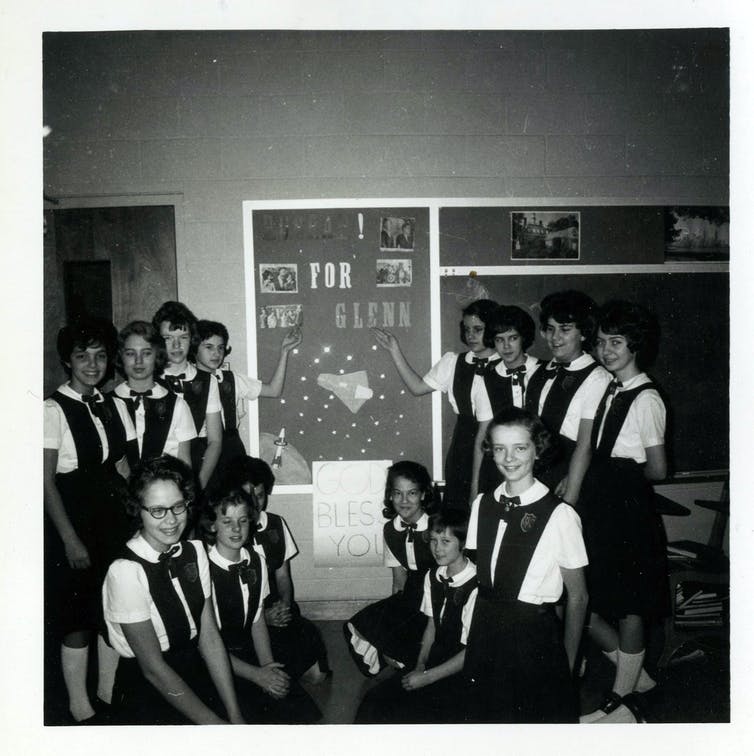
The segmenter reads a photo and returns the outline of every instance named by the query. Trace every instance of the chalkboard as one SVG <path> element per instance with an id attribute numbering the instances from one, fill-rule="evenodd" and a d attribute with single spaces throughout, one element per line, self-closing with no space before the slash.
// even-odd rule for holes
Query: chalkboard
<path id="1" fill-rule="evenodd" d="M 659 356 L 649 373 L 661 387 L 669 410 L 668 434 L 666 440 L 672 472 L 681 473 L 728 469 L 729 465 L 729 277 L 727 273 L 705 272 L 586 274 L 575 269 L 572 275 L 549 274 L 484 276 L 476 279 L 488 289 L 491 298 L 500 303 L 517 305 L 530 312 L 538 326 L 538 305 L 545 295 L 568 288 L 584 291 L 600 304 L 611 298 L 622 298 L 642 303 L 658 315 L 662 333 Z M 467 292 L 467 278 L 446 277 L 441 280 L 442 350 L 457 349 L 457 322 L 460 316 L 458 302 Z M 540 334 L 529 352 L 545 359 L 549 352 Z M 451 428 L 453 420 L 444 408 L 443 428 Z"/>
<path id="2" fill-rule="evenodd" d="M 305 339 L 290 359 L 283 397 L 258 402 L 260 446 L 272 454 L 270 440 L 284 425 L 288 444 L 283 454 L 283 465 L 276 475 L 282 484 L 305 484 L 311 482 L 311 465 L 314 461 L 409 459 L 431 464 L 431 400 L 414 398 L 404 387 L 388 354 L 378 347 L 369 330 L 370 324 L 391 329 L 398 337 L 406 355 L 420 369 L 430 366 L 429 213 L 427 207 L 336 207 L 286 208 L 283 203 L 277 208 L 251 209 L 253 254 L 246 257 L 253 281 L 257 359 L 260 374 L 269 375 L 277 360 L 283 335 L 295 324 L 301 325 Z"/>

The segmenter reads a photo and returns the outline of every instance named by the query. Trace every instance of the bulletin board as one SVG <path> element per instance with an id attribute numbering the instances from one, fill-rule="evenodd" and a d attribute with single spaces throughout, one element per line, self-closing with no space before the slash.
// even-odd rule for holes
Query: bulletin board
<path id="1" fill-rule="evenodd" d="M 283 336 L 292 326 L 301 325 L 303 342 L 289 359 L 284 391 L 280 398 L 257 401 L 257 413 L 251 412 L 250 450 L 270 462 L 276 449 L 274 442 L 284 426 L 286 443 L 280 468 L 275 470 L 278 485 L 310 485 L 312 464 L 319 461 L 410 459 L 431 463 L 431 397 L 415 397 L 405 388 L 387 352 L 378 347 L 369 326 L 387 328 L 397 336 L 406 355 L 420 371 L 430 368 L 430 305 L 429 212 L 427 207 L 383 205 L 321 206 L 314 204 L 245 202 L 244 207 L 246 281 L 250 366 L 256 375 L 269 376 L 276 365 Z"/>

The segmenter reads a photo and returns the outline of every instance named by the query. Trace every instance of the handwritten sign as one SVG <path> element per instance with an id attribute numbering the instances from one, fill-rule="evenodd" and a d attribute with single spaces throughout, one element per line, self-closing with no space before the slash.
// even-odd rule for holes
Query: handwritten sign
<path id="1" fill-rule="evenodd" d="M 387 468 L 392 464 L 391 460 L 359 460 L 355 461 L 315 461 L 312 466 L 313 476 L 313 529 L 314 563 L 318 567 L 381 566 L 383 562 L 383 527 L 385 520 L 382 514 Z"/>

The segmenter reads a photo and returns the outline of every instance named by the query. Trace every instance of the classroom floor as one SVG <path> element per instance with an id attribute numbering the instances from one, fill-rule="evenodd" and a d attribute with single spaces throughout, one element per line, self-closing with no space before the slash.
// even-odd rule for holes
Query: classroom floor
<path id="1" fill-rule="evenodd" d="M 684 652 L 693 652 L 691 658 L 671 663 L 657 678 L 659 684 L 655 690 L 643 697 L 649 722 L 678 723 L 728 722 L 730 718 L 730 686 L 729 649 L 725 639 L 710 635 L 687 646 Z M 357 670 L 346 648 L 341 621 L 316 621 L 328 649 L 333 677 L 319 686 L 305 686 L 323 711 L 322 724 L 350 724 L 353 720 L 359 701 L 375 681 L 364 678 Z M 580 692 L 582 712 L 591 711 L 599 705 L 605 692 L 612 684 L 613 667 L 600 653 L 590 648 L 587 652 L 587 665 Z M 46 667 L 46 689 L 44 719 L 46 725 L 60 725 L 69 724 L 61 681 L 55 671 L 56 665 L 48 660 Z M 649 655 L 656 644 L 653 639 Z"/>

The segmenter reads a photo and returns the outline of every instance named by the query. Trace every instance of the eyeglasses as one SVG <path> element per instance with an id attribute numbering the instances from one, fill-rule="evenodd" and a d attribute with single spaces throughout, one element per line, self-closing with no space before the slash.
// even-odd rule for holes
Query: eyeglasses
<path id="1" fill-rule="evenodd" d="M 187 511 L 187 509 L 191 502 L 189 501 L 181 501 L 169 507 L 154 507 L 150 508 L 141 506 L 142 509 L 148 512 L 155 519 L 159 520 L 164 518 L 169 510 L 174 516 L 178 516 Z"/>

